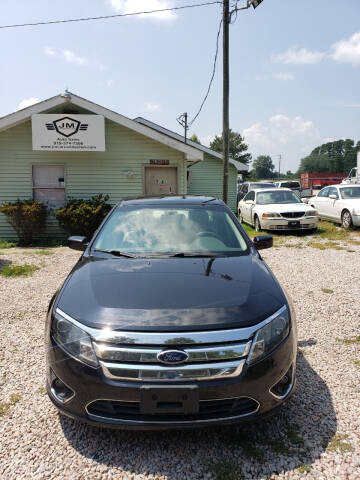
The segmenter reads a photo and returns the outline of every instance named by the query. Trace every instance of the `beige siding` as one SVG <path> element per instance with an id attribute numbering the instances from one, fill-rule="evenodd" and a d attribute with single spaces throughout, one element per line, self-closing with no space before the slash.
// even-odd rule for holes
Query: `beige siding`
<path id="1" fill-rule="evenodd" d="M 170 165 L 178 166 L 178 190 L 180 194 L 185 194 L 187 189 L 184 154 L 126 128 L 106 120 L 106 152 L 50 152 L 32 151 L 31 126 L 30 121 L 0 133 L 0 202 L 32 198 L 32 165 L 41 163 L 50 164 L 64 164 L 65 168 L 66 191 L 67 197 L 87 198 L 100 193 L 110 195 L 110 203 L 116 203 L 122 198 L 132 196 L 138 196 L 143 194 L 143 165 L 149 165 L 150 159 L 166 159 L 170 161 Z M 15 233 L 6 221 L 5 216 L 0 213 L 0 238 L 16 238 Z M 55 219 L 50 217 L 46 236 L 63 236 Z M 134 171 L 134 177 L 128 178 L 124 173 L 130 170 Z"/>
<path id="2" fill-rule="evenodd" d="M 205 153 L 204 157 L 204 161 L 197 163 L 188 170 L 191 172 L 191 180 L 188 186 L 188 193 L 196 195 L 207 195 L 222 198 L 222 189 L 223 167 L 222 160 Z M 236 212 L 237 182 L 237 170 L 231 163 L 229 166 L 229 199 L 228 204 L 232 211 Z"/>

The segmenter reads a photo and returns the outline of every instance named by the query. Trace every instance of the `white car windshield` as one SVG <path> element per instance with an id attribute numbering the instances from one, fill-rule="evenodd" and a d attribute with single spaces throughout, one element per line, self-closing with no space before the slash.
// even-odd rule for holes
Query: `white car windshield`
<path id="1" fill-rule="evenodd" d="M 140 255 L 166 255 L 183 254 L 193 255 L 198 254 L 203 255 L 207 254 L 222 255 L 239 255 L 247 252 L 247 243 L 231 217 L 224 208 L 213 208 L 205 206 L 171 207 L 143 206 L 145 207 L 123 206 L 115 210 L 100 232 L 94 244 L 94 250 L 105 250 Z"/>
<path id="2" fill-rule="evenodd" d="M 266 192 L 257 192 L 257 199 L 256 203 L 260 205 L 275 204 L 284 204 L 301 203 L 301 201 L 297 195 L 291 191 L 270 191 Z"/>
<path id="3" fill-rule="evenodd" d="M 360 197 L 360 186 L 354 186 L 350 187 L 351 186 L 339 189 L 341 194 L 341 198 L 344 199 L 359 199 Z"/>

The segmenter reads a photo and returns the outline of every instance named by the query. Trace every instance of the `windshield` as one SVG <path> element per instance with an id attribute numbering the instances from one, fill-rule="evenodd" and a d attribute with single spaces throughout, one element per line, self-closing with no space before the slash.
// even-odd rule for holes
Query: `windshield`
<path id="1" fill-rule="evenodd" d="M 341 197 L 344 199 L 359 199 L 360 197 L 360 186 L 352 186 L 354 187 L 350 187 L 340 188 Z"/>
<path id="2" fill-rule="evenodd" d="M 299 182 L 283 182 L 282 184 L 281 182 L 281 187 L 284 188 L 300 188 L 300 186 Z"/>
<path id="3" fill-rule="evenodd" d="M 261 205 L 274 204 L 284 204 L 301 203 L 301 201 L 297 195 L 291 191 L 269 191 L 267 192 L 261 192 L 257 193 L 257 204 Z"/>
<path id="4" fill-rule="evenodd" d="M 247 243 L 230 216 L 224 209 L 192 206 L 183 208 L 171 207 L 142 207 L 124 206 L 115 210 L 100 232 L 94 244 L 94 250 L 113 250 L 134 254 L 138 256 L 161 255 L 169 255 L 182 253 L 187 254 L 193 254 L 238 255 L 247 251 Z"/>
<path id="5" fill-rule="evenodd" d="M 271 183 L 255 183 L 250 185 L 252 190 L 257 189 L 262 189 L 274 187 L 275 186 Z"/>

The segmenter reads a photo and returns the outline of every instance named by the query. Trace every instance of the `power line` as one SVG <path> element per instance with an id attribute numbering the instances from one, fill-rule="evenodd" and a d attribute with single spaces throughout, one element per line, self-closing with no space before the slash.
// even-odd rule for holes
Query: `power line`
<path id="1" fill-rule="evenodd" d="M 194 117 L 189 123 L 189 127 L 191 127 L 196 120 L 200 114 L 207 99 L 210 93 L 210 92 L 215 75 L 219 50 L 219 39 L 221 31 L 223 20 L 222 18 L 219 25 L 218 33 L 217 31 L 216 46 L 216 50 L 214 60 L 212 73 L 207 91 L 205 96 L 196 115 Z"/>
<path id="2" fill-rule="evenodd" d="M 5 25 L 0 26 L 0 29 L 16 28 L 21 27 L 38 26 L 54 24 L 66 23 L 86 21 L 110 19 L 114 18 L 134 16 L 157 13 L 173 11 L 186 9 L 199 7 L 208 6 L 216 4 L 220 4 L 223 2 L 219 1 L 213 1 L 202 3 L 186 5 L 175 7 L 138 12 L 111 15 L 92 17 L 77 18 L 73 19 L 56 20 L 40 22 L 19 24 Z"/>

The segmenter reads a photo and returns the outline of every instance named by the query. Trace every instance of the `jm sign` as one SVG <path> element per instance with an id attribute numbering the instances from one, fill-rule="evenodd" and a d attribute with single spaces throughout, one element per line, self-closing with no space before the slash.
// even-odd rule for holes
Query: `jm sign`
<path id="1" fill-rule="evenodd" d="M 32 116 L 32 140 L 33 150 L 56 151 L 105 151 L 105 128 L 104 117 L 100 115 L 44 114 L 37 114 Z"/>

